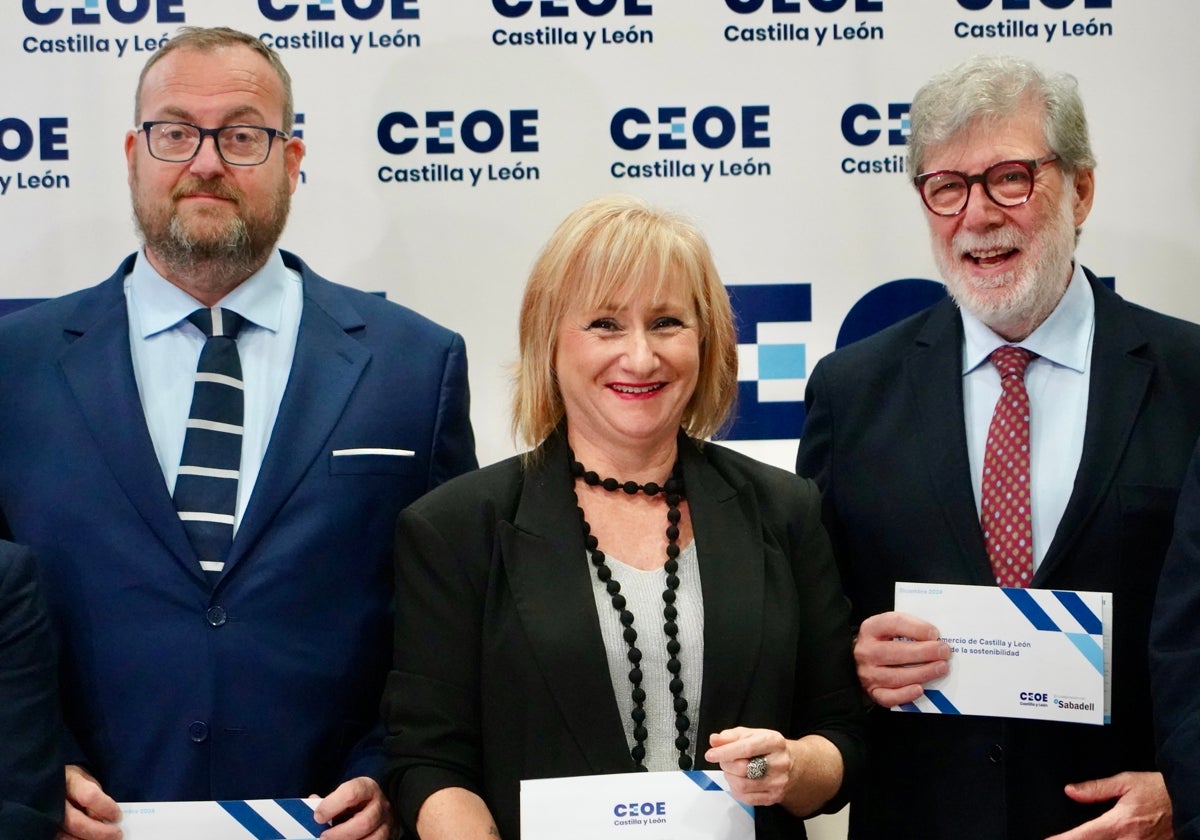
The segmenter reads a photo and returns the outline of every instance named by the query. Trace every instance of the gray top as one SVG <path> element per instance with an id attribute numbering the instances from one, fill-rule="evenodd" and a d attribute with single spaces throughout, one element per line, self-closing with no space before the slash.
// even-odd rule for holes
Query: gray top
<path id="1" fill-rule="evenodd" d="M 637 645 L 642 653 L 643 688 L 647 695 L 645 703 L 647 737 L 645 766 L 652 771 L 679 770 L 679 752 L 674 745 L 676 717 L 669 685 L 671 676 L 666 667 L 668 659 L 663 614 L 666 572 L 662 569 L 645 571 L 636 569 L 607 554 L 607 562 L 634 617 L 633 627 L 638 632 Z M 695 541 L 680 552 L 676 607 L 683 693 L 688 703 L 690 754 L 695 759 L 702 680 L 704 611 Z M 623 629 L 605 586 L 597 578 L 589 555 L 588 564 L 615 697 L 630 748 L 634 745 L 632 713 L 633 705 L 629 675 L 628 645 L 623 638 Z"/>

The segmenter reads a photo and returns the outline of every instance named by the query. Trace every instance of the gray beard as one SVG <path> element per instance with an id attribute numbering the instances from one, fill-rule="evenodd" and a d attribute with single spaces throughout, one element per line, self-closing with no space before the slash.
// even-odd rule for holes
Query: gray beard
<path id="1" fill-rule="evenodd" d="M 247 225 L 243 219 L 237 218 L 232 221 L 225 235 L 216 240 L 198 241 L 189 236 L 177 215 L 173 215 L 164 235 L 153 241 L 141 230 L 143 241 L 175 274 L 183 276 L 191 275 L 200 270 L 210 271 L 220 266 L 222 274 L 246 276 L 261 264 L 266 255 L 255 252 Z"/>
<path id="2" fill-rule="evenodd" d="M 206 292 L 227 292 L 246 279 L 265 264 L 282 233 L 290 205 L 290 193 L 283 192 L 272 217 L 250 224 L 242 217 L 233 218 L 223 234 L 215 238 L 197 239 L 190 235 L 177 214 L 172 214 L 164 230 L 150 231 L 142 222 L 136 205 L 134 209 L 135 225 L 146 249 L 160 261 L 166 273 L 177 278 L 188 278 L 188 284 Z"/>

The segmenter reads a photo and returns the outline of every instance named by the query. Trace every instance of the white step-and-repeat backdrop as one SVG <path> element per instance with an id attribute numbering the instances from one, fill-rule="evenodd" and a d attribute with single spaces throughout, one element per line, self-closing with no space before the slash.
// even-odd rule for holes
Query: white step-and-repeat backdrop
<path id="1" fill-rule="evenodd" d="M 514 359 L 517 308 L 526 273 L 545 238 L 570 208 L 601 192 L 632 192 L 692 216 L 707 234 L 739 315 L 743 381 L 731 445 L 783 467 L 793 466 L 806 372 L 835 346 L 941 294 L 904 152 L 908 102 L 923 80 L 974 52 L 1011 52 L 1079 77 L 1099 160 L 1096 206 L 1085 227 L 1079 257 L 1130 300 L 1200 321 L 1200 48 L 1200 5 L 1194 0 L 219 0 L 10 0 L 0 7 L 0 309 L 96 284 L 135 246 L 122 153 L 138 72 L 149 54 L 181 25 L 227 25 L 256 34 L 280 51 L 294 78 L 298 124 L 309 151 L 283 243 L 330 279 L 387 295 L 462 333 L 467 339 L 479 460 L 489 463 L 517 451 L 508 431 L 509 363 Z M 816 825 L 817 836 L 837 836 L 827 822 Z"/>

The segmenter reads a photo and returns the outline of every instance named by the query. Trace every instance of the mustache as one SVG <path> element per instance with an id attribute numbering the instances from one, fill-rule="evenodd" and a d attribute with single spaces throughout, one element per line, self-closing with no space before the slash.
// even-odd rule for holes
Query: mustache
<path id="1" fill-rule="evenodd" d="M 1023 237 L 1015 231 L 1004 229 L 985 234 L 959 233 L 955 235 L 952 241 L 952 246 L 958 254 L 973 252 L 996 250 L 1013 250 L 1021 248 L 1023 244 Z"/>
<path id="2" fill-rule="evenodd" d="M 1007 228 L 984 234 L 979 234 L 960 232 L 955 235 L 952 240 L 952 247 L 959 254 L 995 250 L 1016 250 L 1022 248 L 1024 244 L 1024 238 L 1017 232 Z"/>
<path id="3" fill-rule="evenodd" d="M 240 203 L 242 198 L 240 191 L 221 178 L 202 179 L 198 178 L 190 178 L 177 184 L 171 193 L 172 200 L 199 194 L 211 195 L 223 199 L 234 201 Z"/>

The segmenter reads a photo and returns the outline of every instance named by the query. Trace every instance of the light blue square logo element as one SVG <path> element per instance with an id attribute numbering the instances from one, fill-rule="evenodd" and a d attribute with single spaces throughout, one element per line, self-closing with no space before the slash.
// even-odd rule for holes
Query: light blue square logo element
<path id="1" fill-rule="evenodd" d="M 760 337 L 760 326 L 789 327 L 812 321 L 812 296 L 810 283 L 727 285 L 737 327 L 739 352 L 744 348 L 757 359 L 757 373 L 746 379 L 739 379 L 736 416 L 725 436 L 731 440 L 789 439 L 798 437 L 804 421 L 804 406 L 801 397 L 778 399 L 776 383 L 807 378 L 806 346 L 792 339 L 774 342 L 769 338 Z"/>
<path id="2" fill-rule="evenodd" d="M 758 344 L 758 380 L 775 379 L 802 379 L 807 377 L 806 348 L 805 344 Z"/>
<path id="3" fill-rule="evenodd" d="M 453 135 L 453 128 L 449 126 L 441 126 L 438 131 L 438 136 L 442 138 L 451 138 Z"/>

